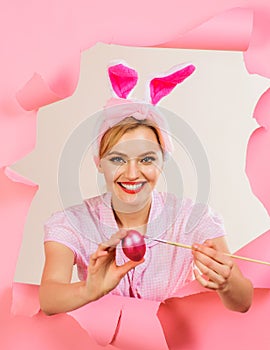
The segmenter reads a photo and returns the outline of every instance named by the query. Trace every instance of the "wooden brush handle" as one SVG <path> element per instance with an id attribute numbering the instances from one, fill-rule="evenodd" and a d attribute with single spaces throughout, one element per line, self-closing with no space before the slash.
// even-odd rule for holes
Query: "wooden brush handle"
<path id="1" fill-rule="evenodd" d="M 268 262 L 260 260 L 250 258 L 236 255 L 228 253 L 225 253 L 223 254 L 232 258 L 246 261 L 255 263 L 262 264 L 270 266 L 270 262 Z M 158 242 L 167 244 L 183 248 L 188 249 L 192 249 L 192 246 L 190 245 L 183 244 L 181 243 L 168 241 L 161 239 L 146 237 L 145 235 L 145 237 Z"/>

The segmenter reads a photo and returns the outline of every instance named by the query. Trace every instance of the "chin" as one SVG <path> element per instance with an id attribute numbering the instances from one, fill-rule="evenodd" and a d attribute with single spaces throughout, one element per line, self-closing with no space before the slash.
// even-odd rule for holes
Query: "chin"
<path id="1" fill-rule="evenodd" d="M 122 194 L 116 193 L 114 196 L 114 204 L 123 212 L 136 212 L 141 210 L 148 204 L 151 199 L 151 192 L 147 194 L 141 194 L 143 193 L 137 194 Z"/>

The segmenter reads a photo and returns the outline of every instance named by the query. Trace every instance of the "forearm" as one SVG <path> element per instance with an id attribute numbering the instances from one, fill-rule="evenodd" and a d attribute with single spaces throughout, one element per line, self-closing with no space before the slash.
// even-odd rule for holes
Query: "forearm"
<path id="1" fill-rule="evenodd" d="M 225 288 L 217 291 L 224 305 L 229 309 L 234 311 L 245 312 L 250 308 L 252 302 L 253 292 L 253 286 L 250 280 L 246 279 L 241 273 L 236 265 L 233 265 L 232 273 Z"/>
<path id="2" fill-rule="evenodd" d="M 52 281 L 46 281 L 45 283 L 41 284 L 39 292 L 40 304 L 42 310 L 45 314 L 50 315 L 67 312 L 74 310 L 96 299 L 90 295 L 86 291 L 85 282 L 67 283 L 63 283 Z"/>

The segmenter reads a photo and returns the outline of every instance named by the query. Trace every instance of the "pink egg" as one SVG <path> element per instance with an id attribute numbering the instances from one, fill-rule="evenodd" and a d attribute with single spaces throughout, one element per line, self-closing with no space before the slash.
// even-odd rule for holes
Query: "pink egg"
<path id="1" fill-rule="evenodd" d="M 127 235 L 122 241 L 122 248 L 124 253 L 129 259 L 134 261 L 138 261 L 142 259 L 145 253 L 146 249 L 144 237 L 137 231 L 135 230 L 129 230 Z"/>

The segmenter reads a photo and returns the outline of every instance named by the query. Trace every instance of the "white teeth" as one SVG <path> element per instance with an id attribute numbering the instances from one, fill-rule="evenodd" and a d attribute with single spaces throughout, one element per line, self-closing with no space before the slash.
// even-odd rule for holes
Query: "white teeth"
<path id="1" fill-rule="evenodd" d="M 129 184 L 125 184 L 121 183 L 122 187 L 123 187 L 129 190 L 137 190 L 143 186 L 143 183 L 135 184 L 133 185 Z"/>

